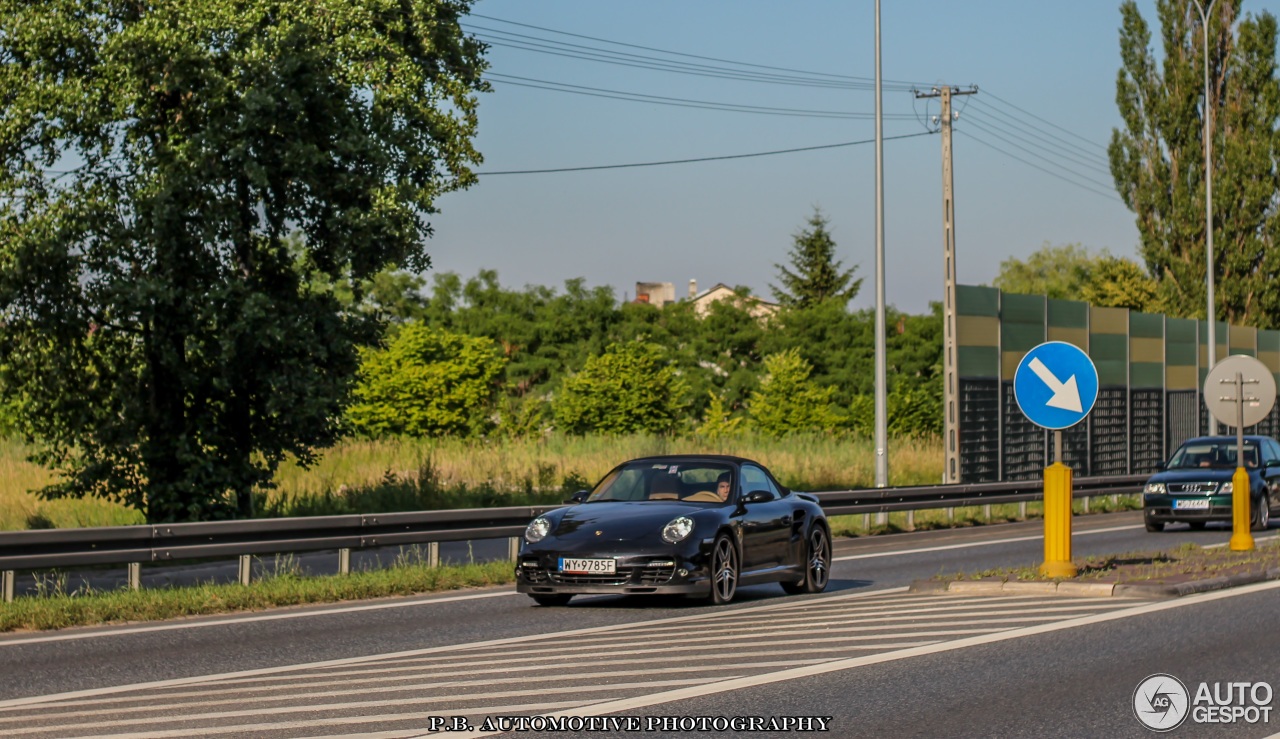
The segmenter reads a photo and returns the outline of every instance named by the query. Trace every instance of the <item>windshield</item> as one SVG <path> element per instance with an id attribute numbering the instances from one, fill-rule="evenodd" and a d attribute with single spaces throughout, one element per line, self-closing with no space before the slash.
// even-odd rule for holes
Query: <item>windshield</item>
<path id="1" fill-rule="evenodd" d="M 1237 468 L 1236 453 L 1236 445 L 1234 440 L 1224 441 L 1198 442 L 1188 443 L 1179 448 L 1168 464 L 1167 469 L 1216 468 Z M 1244 466 L 1248 468 L 1257 468 L 1259 456 L 1257 445 L 1247 440 L 1244 444 Z"/>
<path id="2" fill-rule="evenodd" d="M 586 502 L 621 501 L 670 501 L 674 500 L 715 503 L 726 502 L 732 498 L 735 485 L 732 467 L 726 464 L 704 462 L 682 463 L 629 463 L 614 470 L 601 481 L 587 498 Z"/>

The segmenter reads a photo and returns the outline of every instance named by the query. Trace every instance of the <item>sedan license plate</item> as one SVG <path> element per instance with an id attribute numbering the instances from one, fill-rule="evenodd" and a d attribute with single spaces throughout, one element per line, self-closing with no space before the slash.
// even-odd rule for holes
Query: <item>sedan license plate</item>
<path id="1" fill-rule="evenodd" d="M 616 560 L 612 559 L 559 558 L 560 571 L 564 573 L 593 574 L 616 574 Z"/>
<path id="2" fill-rule="evenodd" d="M 1174 501 L 1174 508 L 1180 510 L 1206 510 L 1210 508 L 1210 501 L 1207 499 L 1180 499 Z"/>

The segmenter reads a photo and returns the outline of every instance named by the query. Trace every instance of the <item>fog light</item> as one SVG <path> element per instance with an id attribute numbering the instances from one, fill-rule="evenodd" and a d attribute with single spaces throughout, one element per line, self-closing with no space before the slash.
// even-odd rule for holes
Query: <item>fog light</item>
<path id="1" fill-rule="evenodd" d="M 684 577 L 688 575 L 689 574 L 688 570 L 682 568 L 677 571 L 679 576 Z"/>

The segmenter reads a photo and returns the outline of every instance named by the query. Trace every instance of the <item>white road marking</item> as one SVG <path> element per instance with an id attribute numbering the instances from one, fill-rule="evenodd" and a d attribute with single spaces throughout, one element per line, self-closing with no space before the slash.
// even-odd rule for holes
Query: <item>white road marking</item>
<path id="1" fill-rule="evenodd" d="M 900 556 L 982 546 L 987 546 L 1037 540 L 1043 540 L 1043 534 L 1015 537 L 997 540 L 974 542 L 915 549 L 872 553 L 839 557 L 834 558 L 833 561 L 845 561 L 893 556 Z M 1073 536 L 1080 536 L 1143 528 L 1142 526 L 1128 525 L 1073 532 Z"/>
<path id="2" fill-rule="evenodd" d="M 1207 593 L 1072 619 L 976 636 L 897 651 L 844 659 L 771 673 L 728 679 L 714 683 L 688 687 L 657 694 L 639 696 L 592 705 L 588 711 L 560 712 L 545 715 L 551 716 L 588 715 L 606 715 L 720 693 L 747 689 L 763 685 L 914 657 L 950 651 L 1096 624 L 1280 588 L 1280 580 Z M 491 736 L 501 732 L 476 732 L 452 733 L 448 736 L 473 738 Z M 424 733 L 421 737 L 436 736 Z"/>
<path id="3" fill-rule="evenodd" d="M 383 714 L 273 723 L 264 723 L 201 727 L 197 728 L 106 735 L 98 733 L 75 739 L 102 739 L 105 735 L 117 739 L 163 739 L 192 736 L 201 737 L 219 734 L 246 733 L 371 723 L 405 721 L 425 721 L 440 714 L 438 710 L 430 712 Z M 552 708 L 570 708 L 587 705 L 592 701 L 567 701 L 563 702 L 527 704 L 485 707 L 481 710 L 500 715 L 509 715 L 527 711 L 537 711 Z M 416 730 L 345 735 L 349 737 L 409 737 L 422 733 L 420 728 Z M 323 735 L 328 739 L 337 739 L 332 735 Z"/>
<path id="4" fill-rule="evenodd" d="M 454 701 L 486 700 L 496 698 L 544 696 L 546 692 L 543 688 L 526 689 L 462 695 L 428 696 L 372 701 L 358 701 L 328 704 L 312 704 L 257 708 L 248 710 L 192 713 L 175 716 L 154 716 L 54 726 L 57 731 L 93 729 L 139 725 L 152 725 L 172 722 L 176 719 L 185 721 L 216 720 L 273 715 L 306 714 L 334 710 L 348 710 L 449 702 Z M 602 692 L 705 683 L 705 678 L 578 686 L 573 689 L 578 692 Z M 50 729 L 46 727 L 10 728 L 6 735 L 13 736 L 37 733 L 47 733 Z"/>
<path id="5" fill-rule="evenodd" d="M 400 652 L 345 658 L 308 663 L 171 679 L 4 700 L 0 701 L 0 710 L 70 699 L 125 692 L 149 690 L 203 683 L 223 679 L 230 679 L 351 665 L 455 651 L 461 647 L 480 648 L 516 644 L 543 639 L 568 639 L 582 635 L 617 629 L 666 623 L 698 621 L 725 614 L 724 612 L 672 617 L 631 624 L 614 624 L 559 632 L 530 634 L 461 645 L 444 645 Z M 904 586 L 823 598 L 823 602 L 874 598 L 903 592 L 908 589 Z M 748 609 L 755 613 L 772 611 L 795 604 L 781 603 L 760 606 Z"/>

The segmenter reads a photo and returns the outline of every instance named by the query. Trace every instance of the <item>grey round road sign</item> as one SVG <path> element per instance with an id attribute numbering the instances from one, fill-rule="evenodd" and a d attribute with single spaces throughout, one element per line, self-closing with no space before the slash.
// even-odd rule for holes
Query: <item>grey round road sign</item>
<path id="1" fill-rule="evenodd" d="M 1209 371 L 1203 388 L 1206 405 L 1212 416 L 1225 425 L 1235 428 L 1238 422 L 1237 395 L 1237 374 L 1243 381 L 1243 426 L 1252 426 L 1266 418 L 1275 404 L 1277 391 L 1274 377 L 1270 369 L 1260 361 L 1247 355 L 1232 355 L 1222 360 Z"/>

